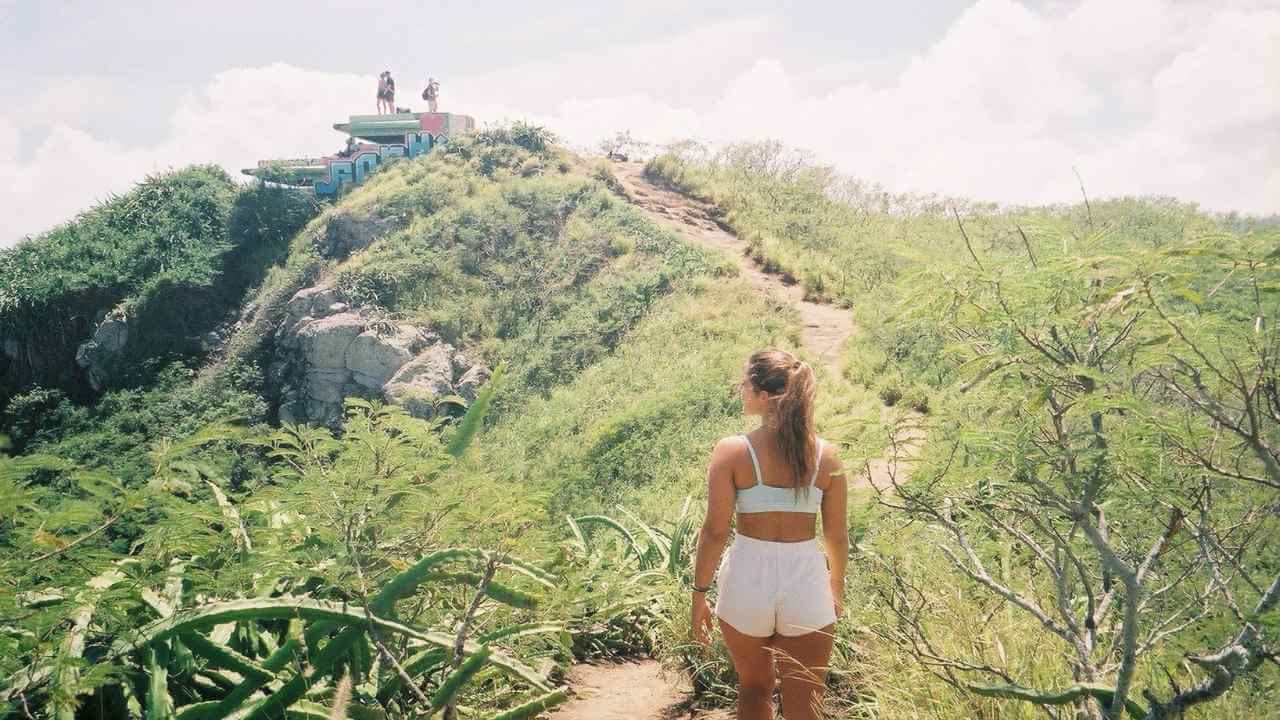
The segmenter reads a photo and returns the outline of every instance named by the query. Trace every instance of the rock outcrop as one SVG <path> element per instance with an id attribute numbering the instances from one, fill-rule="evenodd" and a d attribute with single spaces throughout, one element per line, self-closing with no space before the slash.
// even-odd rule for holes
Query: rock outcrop
<path id="1" fill-rule="evenodd" d="M 349 211 L 339 211 L 330 216 L 323 229 L 316 234 L 312 241 L 315 247 L 323 256 L 340 260 L 344 259 L 354 252 L 369 246 L 376 240 L 391 232 L 404 226 L 404 220 L 399 218 L 385 218 Z"/>
<path id="2" fill-rule="evenodd" d="M 473 401 L 477 390 L 488 377 L 489 371 L 434 333 L 411 324 L 392 322 L 368 310 L 351 307 L 335 288 L 323 285 L 300 290 L 289 301 L 278 335 L 277 358 L 268 371 L 269 378 L 281 385 L 280 421 L 338 425 L 342 417 L 345 396 L 378 397 L 403 406 L 414 416 L 429 417 L 434 413 L 437 399 L 454 393 Z"/>
<path id="3" fill-rule="evenodd" d="M 104 316 L 97 326 L 91 339 L 78 347 L 75 359 L 78 365 L 86 370 L 90 385 L 96 391 L 101 392 L 105 387 L 114 368 L 114 362 L 125 349 L 129 338 L 128 320 L 121 313 L 114 311 Z"/>

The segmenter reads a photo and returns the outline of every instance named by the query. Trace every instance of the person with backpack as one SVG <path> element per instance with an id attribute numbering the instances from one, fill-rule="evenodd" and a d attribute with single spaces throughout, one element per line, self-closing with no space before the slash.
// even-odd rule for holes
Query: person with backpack
<path id="1" fill-rule="evenodd" d="M 384 71 L 378 75 L 377 96 L 377 114 L 383 114 L 386 101 L 387 80 L 388 72 Z"/>
<path id="2" fill-rule="evenodd" d="M 395 113 L 395 82 L 389 70 L 385 71 L 386 83 L 385 97 L 386 111 L 389 115 Z"/>
<path id="3" fill-rule="evenodd" d="M 427 101 L 429 112 L 433 113 L 437 112 L 437 102 L 439 90 L 439 83 L 433 78 L 429 77 L 427 85 L 422 94 L 423 99 Z"/>

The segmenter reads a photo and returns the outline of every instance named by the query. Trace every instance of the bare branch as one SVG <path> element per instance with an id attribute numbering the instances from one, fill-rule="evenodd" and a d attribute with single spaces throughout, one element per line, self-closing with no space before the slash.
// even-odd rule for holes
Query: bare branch
<path id="1" fill-rule="evenodd" d="M 51 558 L 56 557 L 70 550 L 78 545 L 102 532 L 119 520 L 120 516 L 116 515 L 109 518 L 101 525 L 95 529 L 81 536 L 67 544 L 54 550 L 45 553 L 33 559 L 31 563 L 38 563 Z"/>
<path id="2" fill-rule="evenodd" d="M 1028 237 L 1019 224 L 1016 228 L 1023 241 L 1023 243 L 1033 268 L 1038 269 L 1038 264 L 1029 242 Z"/>
<path id="3" fill-rule="evenodd" d="M 1021 358 L 1008 358 L 991 363 L 969 382 L 965 383 L 958 388 L 958 393 L 964 394 L 991 375 L 1004 368 L 1022 362 Z"/>
<path id="4" fill-rule="evenodd" d="M 939 550 L 960 570 L 973 580 L 985 586 L 990 590 L 1034 616 L 1043 626 L 1069 643 L 1074 643 L 1069 631 L 1055 621 L 1033 601 L 996 581 L 989 574 L 962 534 L 956 534 L 958 541 L 973 565 L 972 569 L 957 557 L 952 549 L 942 543 L 938 545 Z"/>
<path id="5" fill-rule="evenodd" d="M 985 269 L 976 254 L 962 222 L 954 205 L 951 209 L 963 238 L 966 246 L 972 258 L 979 269 L 985 272 Z"/>
<path id="6" fill-rule="evenodd" d="M 1077 169 L 1073 166 L 1072 170 L 1076 176 L 1078 181 L 1081 193 L 1085 203 L 1088 215 L 1088 223 L 1091 229 L 1093 228 L 1093 218 L 1089 201 L 1082 178 Z"/>
<path id="7" fill-rule="evenodd" d="M 483 577 L 478 586 L 475 594 L 468 608 L 459 623 L 455 638 L 451 667 L 456 670 L 463 662 L 465 640 L 470 625 L 477 611 L 485 596 L 487 589 L 493 578 L 501 559 L 497 552 L 489 554 Z M 453 720 L 456 716 L 456 706 L 452 700 L 445 706 L 443 716 L 444 720 Z"/>
<path id="8" fill-rule="evenodd" d="M 1080 683 L 1061 691 L 1039 691 L 1014 685 L 998 686 L 968 685 L 968 689 L 975 694 L 989 697 L 1024 700 L 1040 705 L 1064 705 L 1074 703 L 1089 696 L 1106 705 L 1113 704 L 1116 691 L 1105 685 Z M 1124 700 L 1123 709 L 1136 719 L 1146 716 L 1146 709 L 1133 700 Z"/>
<path id="9" fill-rule="evenodd" d="M 1248 622 L 1223 649 L 1212 655 L 1187 658 L 1192 662 L 1209 672 L 1209 676 L 1189 689 L 1178 693 L 1166 703 L 1159 702 L 1151 691 L 1145 691 L 1144 695 L 1152 705 L 1148 718 L 1158 720 L 1181 718 L 1188 707 L 1215 699 L 1229 690 L 1239 676 L 1255 669 L 1271 655 L 1260 648 L 1258 643 L 1260 631 L 1255 623 Z M 1270 611 L 1280 603 L 1280 574 L 1277 574 L 1255 608 L 1254 615 L 1258 616 Z"/>

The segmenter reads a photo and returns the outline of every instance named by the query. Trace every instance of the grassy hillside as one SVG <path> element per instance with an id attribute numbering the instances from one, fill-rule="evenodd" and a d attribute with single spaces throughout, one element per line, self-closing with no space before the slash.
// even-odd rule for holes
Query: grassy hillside
<path id="1" fill-rule="evenodd" d="M 219 167 L 195 167 L 149 177 L 128 193 L 105 202 L 56 229 L 0 253 L 0 340 L 5 344 L 0 359 L 0 407 L 6 406 L 12 396 L 37 388 L 64 393 L 82 403 L 99 394 L 76 361 L 77 348 L 92 338 L 104 315 L 128 321 L 128 343 L 98 369 L 97 384 L 109 388 L 147 385 L 163 367 L 173 362 L 195 363 L 209 344 L 204 335 L 226 321 L 239 306 L 246 290 L 260 282 L 265 269 L 279 259 L 285 243 L 313 213 L 313 202 L 298 193 L 260 187 L 238 189 Z"/>
<path id="2" fill-rule="evenodd" d="M 1059 693 L 1087 711 L 1091 701 L 1066 690 L 1084 679 L 1108 687 L 1133 682 L 1127 697 L 1147 711 L 1216 676 L 1182 658 L 1216 652 L 1237 637 L 1242 620 L 1274 629 L 1274 611 L 1265 611 L 1280 535 L 1273 512 L 1280 429 L 1276 385 L 1279 234 L 1272 228 L 1208 216 L 1168 199 L 1126 199 L 1050 208 L 1000 209 L 930 198 L 897 197 L 840 177 L 773 144 L 735 146 L 712 158 L 679 151 L 657 158 L 647 171 L 656 180 L 716 203 L 728 224 L 751 242 L 760 262 L 797 277 L 809 294 L 850 306 L 859 327 L 846 366 L 849 377 L 891 404 L 903 398 L 928 398 L 930 438 L 912 481 L 884 495 L 862 499 L 874 512 L 855 564 L 850 617 L 841 623 L 838 656 L 852 683 L 836 691 L 848 711 L 880 717 L 1039 717 L 1046 710 L 1016 699 Z M 1242 718 L 1279 714 L 1276 667 L 1264 662 L 1214 704 L 1193 707 L 1188 717 Z M 881 452 L 887 432 L 869 433 L 849 446 L 868 457 Z"/>
<path id="3" fill-rule="evenodd" d="M 716 433 L 739 422 L 726 379 L 749 348 L 795 335 L 786 317 L 746 325 L 743 316 L 769 317 L 757 298 L 724 275 L 730 266 L 641 219 L 576 160 L 545 144 L 545 136 L 519 127 L 464 139 L 427 157 L 393 165 L 321 213 L 295 236 L 248 302 L 242 322 L 214 363 L 197 374 L 174 369 L 144 388 L 108 392 L 93 408 L 52 400 L 23 415 L 24 454 L 0 464 L 0 562 L 9 581 L 0 596 L 0 675 L 11 677 L 2 696 L 14 708 L 26 702 L 66 713 L 78 703 L 114 717 L 139 702 L 202 712 L 256 672 L 278 684 L 274 697 L 311 684 L 295 709 L 326 701 L 349 672 L 361 704 L 398 714 L 419 700 L 384 658 L 379 643 L 433 693 L 446 678 L 425 629 L 451 636 L 454 622 L 469 617 L 467 637 L 492 642 L 492 654 L 454 700 L 476 711 L 556 699 L 557 668 L 587 654 L 632 652 L 649 647 L 655 614 L 687 564 L 692 514 L 682 527 L 658 521 L 658 509 L 689 494 Z M 428 325 L 497 368 L 494 380 L 465 416 L 418 420 L 380 404 L 352 399 L 343 430 L 270 426 L 271 387 L 263 369 L 284 304 L 298 288 L 333 282 L 351 303 L 393 319 Z M 332 253 L 324 242 L 334 217 L 394 220 L 390 230 L 354 253 Z M 370 628 L 298 613 L 332 612 L 327 602 L 377 610 L 384 601 L 416 631 Z M 603 511 L 617 516 L 619 501 L 650 518 L 651 534 L 623 515 L 638 544 L 634 553 L 607 521 L 567 519 Z M 307 647 L 332 659 L 294 672 L 271 658 L 300 630 Z M 186 622 L 176 638 L 132 645 L 140 629 L 153 628 L 177 606 Z M 468 615 L 479 587 L 490 601 Z M 658 563 L 667 574 L 642 573 Z"/>
<path id="4" fill-rule="evenodd" d="M 22 451 L 0 469 L 0 693 L 5 708 L 70 716 L 168 716 L 321 717 L 344 695 L 351 717 L 403 717 L 426 705 L 454 705 L 466 717 L 530 717 L 563 697 L 560 670 L 580 657 L 656 651 L 669 665 L 696 672 L 704 703 L 732 701 L 733 675 L 722 647 L 705 650 L 687 641 L 689 556 L 705 502 L 705 462 L 716 438 L 747 429 L 731 385 L 746 354 L 762 345 L 798 346 L 798 318 L 765 303 L 725 261 L 649 223 L 609 190 L 609 172 L 556 149 L 545 130 L 519 125 L 475 134 L 415 160 L 392 163 L 244 266 L 259 268 L 234 332 L 201 369 L 176 364 L 82 406 L 46 389 L 24 392 L 6 417 Z M 1204 677 L 1183 655 L 1211 652 L 1237 629 L 1276 568 L 1274 493 L 1263 456 L 1228 425 L 1245 421 L 1263 448 L 1280 446 L 1275 419 L 1275 235 L 1215 219 L 1168 200 L 1126 200 L 1058 208 L 1004 210 L 886 194 L 793 159 L 775 145 L 751 145 L 708 160 L 672 153 L 650 165 L 650 177 L 712 201 L 767 265 L 794 275 L 810 293 L 850 307 L 859 325 L 840 377 L 820 376 L 819 429 L 853 466 L 886 450 L 881 403 L 925 409 L 930 438 L 912 481 L 888 495 L 856 494 L 849 512 L 856 548 L 833 668 L 831 701 L 844 717 L 1027 718 L 1047 715 L 997 684 L 1033 692 L 1070 689 L 1082 677 L 1103 686 L 1131 668 L 1135 701 L 1146 705 Z M 288 299 L 318 283 L 335 286 L 343 302 L 390 322 L 428 326 L 496 371 L 466 414 L 417 419 L 373 399 L 350 398 L 341 430 L 274 423 L 277 387 L 269 371 Z M 1187 717 L 1254 717 L 1277 711 L 1275 666 L 1265 664 Z M 264 209 L 249 224 L 270 238 L 302 216 Z M 1093 609 L 1087 653 L 1063 639 L 1087 607 Z M 1128 666 L 1117 649 L 1128 627 L 1149 642 Z M 1239 368 L 1257 392 L 1243 397 L 1217 368 Z M 1206 421 L 1194 398 L 1231 409 L 1217 425 Z M 1071 505 L 1086 488 L 1093 512 L 1072 516 Z M 375 229 L 353 245 L 348 227 Z M 1024 606 L 1042 608 L 1057 624 L 1042 622 Z M 1136 586 L 1121 571 L 1146 566 Z"/>

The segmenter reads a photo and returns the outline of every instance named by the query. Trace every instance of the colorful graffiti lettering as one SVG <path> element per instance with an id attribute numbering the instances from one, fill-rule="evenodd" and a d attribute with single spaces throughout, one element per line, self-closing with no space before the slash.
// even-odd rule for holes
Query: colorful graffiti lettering
<path id="1" fill-rule="evenodd" d="M 260 161 L 258 167 L 243 170 L 247 174 L 288 185 L 311 186 L 319 197 L 337 195 L 344 186 L 362 183 L 381 165 L 397 158 L 414 158 L 429 153 L 435 146 L 448 142 L 449 138 L 473 131 L 476 123 L 470 116 L 447 113 L 398 113 L 390 115 L 352 115 L 347 122 L 333 124 L 333 128 L 348 135 L 346 148 L 334 156 Z"/>
<path id="2" fill-rule="evenodd" d="M 337 194 L 345 184 L 356 184 L 363 183 L 371 172 L 385 162 L 394 158 L 413 158 L 427 153 L 436 145 L 447 142 L 447 136 L 442 132 L 434 136 L 427 130 L 405 133 L 405 140 L 403 144 L 384 144 L 374 147 L 364 146 L 354 152 L 347 158 L 327 158 L 328 175 L 325 179 L 315 181 L 314 190 L 317 196 L 329 196 Z"/>
<path id="3" fill-rule="evenodd" d="M 429 131 L 406 133 L 404 149 L 407 157 L 415 157 L 427 153 L 433 145 L 433 136 Z M 435 142 L 443 142 L 447 136 L 440 134 Z"/>
<path id="4" fill-rule="evenodd" d="M 315 193 L 319 196 L 333 195 L 337 193 L 344 184 L 352 183 L 354 179 L 354 172 L 353 163 L 348 160 L 333 160 L 328 162 L 328 177 L 324 180 L 317 180 L 314 186 Z"/>

